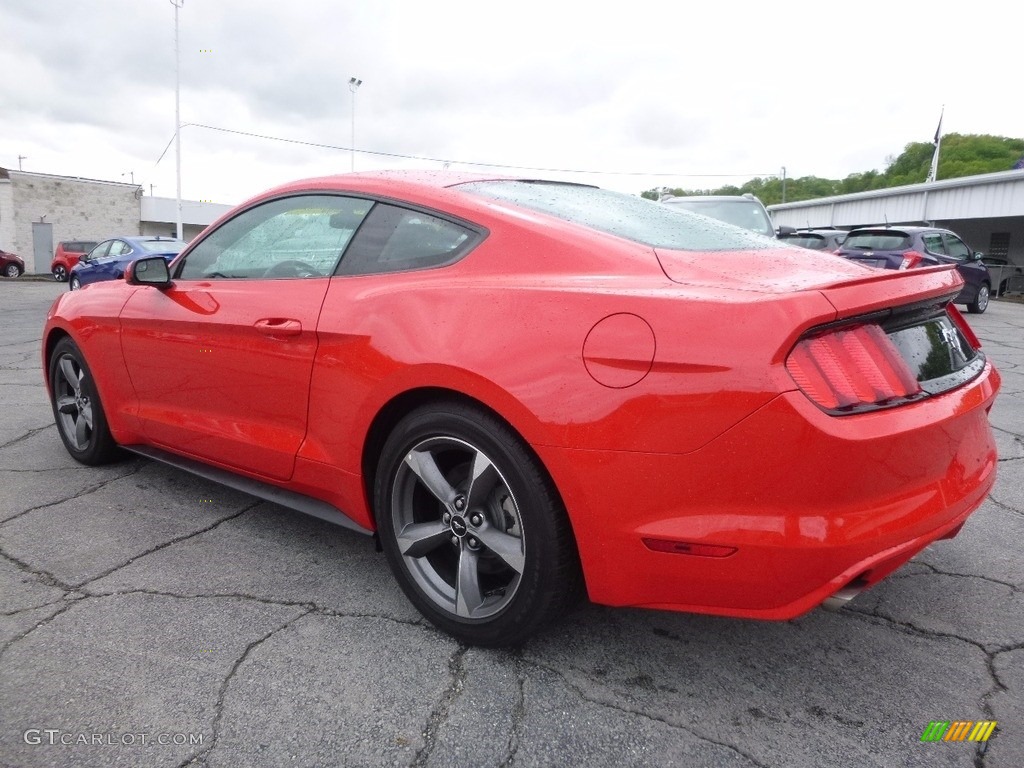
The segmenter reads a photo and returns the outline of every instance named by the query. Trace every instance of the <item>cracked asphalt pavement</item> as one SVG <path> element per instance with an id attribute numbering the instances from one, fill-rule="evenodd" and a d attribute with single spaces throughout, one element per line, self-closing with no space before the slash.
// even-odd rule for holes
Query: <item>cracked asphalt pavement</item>
<path id="1" fill-rule="evenodd" d="M 74 464 L 59 441 L 42 381 L 39 350 L 45 312 L 63 285 L 0 280 L 0 764 L 6 766 L 547 766 L 955 766 L 1024 767 L 1024 305 L 997 302 L 970 321 L 1004 376 L 1004 389 L 990 416 L 1000 450 L 1000 475 L 991 497 L 954 540 L 938 542 L 839 614 L 817 610 L 793 622 L 773 623 L 585 606 L 516 652 L 463 647 L 422 620 L 403 597 L 380 554 L 361 536 L 136 457 L 97 470 Z M 920 743 L 923 729 L 932 720 L 998 720 L 998 727 L 983 751 L 974 743 Z"/>

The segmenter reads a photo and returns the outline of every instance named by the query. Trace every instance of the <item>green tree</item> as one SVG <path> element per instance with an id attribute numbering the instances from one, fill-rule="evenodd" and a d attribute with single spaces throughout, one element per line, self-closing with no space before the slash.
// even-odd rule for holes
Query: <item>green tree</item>
<path id="1" fill-rule="evenodd" d="M 930 170 L 935 145 L 929 142 L 914 142 L 906 145 L 899 156 L 887 158 L 887 167 L 881 172 L 874 170 L 851 174 L 840 181 L 811 176 L 786 180 L 786 203 L 924 182 Z M 990 135 L 964 135 L 952 133 L 942 137 L 938 170 L 938 180 L 1009 170 L 1024 156 L 1024 140 Z M 669 190 L 670 194 L 682 196 L 709 194 L 723 195 L 754 194 L 766 205 L 782 202 L 782 183 L 780 177 L 757 177 L 739 186 L 727 185 L 716 189 L 690 190 L 679 188 Z M 660 190 L 643 191 L 642 197 L 658 200 Z"/>

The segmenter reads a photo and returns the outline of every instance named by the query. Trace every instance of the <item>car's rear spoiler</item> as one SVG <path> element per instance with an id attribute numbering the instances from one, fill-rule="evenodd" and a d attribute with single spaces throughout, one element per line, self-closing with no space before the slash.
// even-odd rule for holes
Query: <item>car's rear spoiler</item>
<path id="1" fill-rule="evenodd" d="M 941 265 L 932 267 L 898 270 L 879 269 L 862 278 L 845 281 L 832 287 L 818 289 L 838 312 L 837 319 L 841 319 L 899 305 L 925 302 L 933 299 L 937 301 L 947 300 L 959 293 L 964 281 L 957 271 L 955 265 Z"/>

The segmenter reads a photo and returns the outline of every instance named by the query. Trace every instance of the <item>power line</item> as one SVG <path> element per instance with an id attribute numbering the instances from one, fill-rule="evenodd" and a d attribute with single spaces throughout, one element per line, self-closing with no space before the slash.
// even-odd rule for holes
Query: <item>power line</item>
<path id="1" fill-rule="evenodd" d="M 757 174 L 679 173 L 628 171 L 624 172 L 581 169 L 552 168 L 457 160 L 360 149 L 329 144 L 262 134 L 197 123 L 188 123 L 183 125 L 231 134 L 317 148 L 360 153 L 374 156 L 440 163 L 453 163 L 461 165 L 513 170 L 526 170 L 553 173 L 566 173 L 625 176 L 680 177 L 705 177 L 726 178 L 741 177 L 750 178 L 776 175 L 761 173 Z"/>

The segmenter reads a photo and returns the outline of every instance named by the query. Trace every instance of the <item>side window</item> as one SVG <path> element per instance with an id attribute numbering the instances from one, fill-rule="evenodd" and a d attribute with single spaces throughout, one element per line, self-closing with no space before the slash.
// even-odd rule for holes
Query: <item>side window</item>
<path id="1" fill-rule="evenodd" d="M 105 256 L 108 249 L 111 244 L 111 241 L 105 241 L 94 247 L 82 260 L 89 261 Z"/>
<path id="2" fill-rule="evenodd" d="M 111 243 L 109 251 L 107 255 L 113 257 L 120 256 L 131 251 L 130 247 L 124 241 L 116 240 Z"/>
<path id="3" fill-rule="evenodd" d="M 933 254 L 944 255 L 946 252 L 942 242 L 942 237 L 940 233 L 924 234 L 922 237 L 926 251 Z"/>
<path id="4" fill-rule="evenodd" d="M 461 225 L 421 212 L 378 203 L 370 213 L 342 260 L 337 271 L 338 275 L 355 275 L 385 273 L 433 268 L 450 264 L 462 257 L 480 238 L 478 233 Z"/>
<path id="5" fill-rule="evenodd" d="M 327 276 L 334 272 L 341 254 L 373 204 L 368 200 L 332 195 L 302 195 L 273 200 L 244 211 L 218 227 L 194 247 L 177 270 L 178 279 L 256 279 L 303 278 Z"/>
<path id="6" fill-rule="evenodd" d="M 946 248 L 946 253 L 951 257 L 961 261 L 967 260 L 971 254 L 969 247 L 958 238 L 948 234 L 943 235 Z"/>

